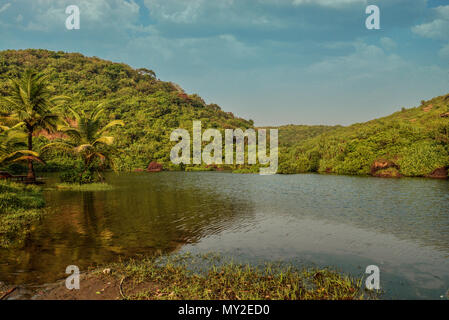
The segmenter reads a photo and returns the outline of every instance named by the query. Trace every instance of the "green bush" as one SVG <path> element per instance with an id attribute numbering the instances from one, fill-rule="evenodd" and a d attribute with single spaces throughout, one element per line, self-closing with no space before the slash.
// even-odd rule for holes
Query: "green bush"
<path id="1" fill-rule="evenodd" d="M 89 170 L 91 169 L 84 170 L 80 168 L 76 168 L 68 171 L 66 171 L 60 174 L 60 179 L 62 183 L 75 184 L 89 184 L 94 183 L 101 182 L 101 179 L 99 175 L 93 170 Z"/>

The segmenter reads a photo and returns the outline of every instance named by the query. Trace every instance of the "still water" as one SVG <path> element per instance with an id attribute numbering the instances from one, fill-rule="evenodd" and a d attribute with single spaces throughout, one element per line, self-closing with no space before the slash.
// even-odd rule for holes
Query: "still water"
<path id="1" fill-rule="evenodd" d="M 210 172 L 162 172 L 155 174 L 139 173 L 108 176 L 108 181 L 116 187 L 113 191 L 82 192 L 46 190 L 45 195 L 50 212 L 34 229 L 24 247 L 10 250 L 0 249 L 0 280 L 13 284 L 38 285 L 53 282 L 64 277 L 65 268 L 73 263 L 85 271 L 87 267 L 114 261 L 122 257 L 145 255 L 160 251 L 167 253 L 188 251 L 193 253 L 216 252 L 243 262 L 284 261 L 300 265 L 332 266 L 339 270 L 361 277 L 369 264 L 378 265 L 381 271 L 381 287 L 385 291 L 384 298 L 441 299 L 449 289 L 449 181 L 421 179 L 385 179 L 307 174 L 266 176 Z"/>

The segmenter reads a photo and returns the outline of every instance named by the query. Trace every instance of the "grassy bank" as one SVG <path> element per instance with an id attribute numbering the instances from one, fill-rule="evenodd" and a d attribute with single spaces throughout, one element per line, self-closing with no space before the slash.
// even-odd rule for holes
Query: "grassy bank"
<path id="1" fill-rule="evenodd" d="M 80 191 L 105 191 L 112 190 L 113 188 L 114 187 L 106 183 L 101 183 L 81 184 L 77 184 L 61 183 L 56 185 L 56 188 L 63 190 Z"/>
<path id="2" fill-rule="evenodd" d="M 289 265 L 266 264 L 262 266 L 246 265 L 216 260 L 201 256 L 174 256 L 160 259 L 152 258 L 116 263 L 104 268 L 92 271 L 84 275 L 81 281 L 82 285 L 80 290 L 67 291 L 63 283 L 58 287 L 51 290 L 39 298 L 44 299 L 118 299 L 141 300 L 242 300 L 293 300 L 324 299 L 328 300 L 341 299 L 345 300 L 366 299 L 374 296 L 362 289 L 362 279 L 353 278 L 330 269 L 309 268 L 305 269 L 297 269 Z"/>
<path id="3" fill-rule="evenodd" d="M 19 245 L 25 240 L 31 229 L 32 224 L 40 219 L 44 212 L 43 208 L 45 204 L 41 189 L 35 186 L 30 186 L 2 181 L 0 181 L 0 248 L 6 248 L 15 245 Z"/>

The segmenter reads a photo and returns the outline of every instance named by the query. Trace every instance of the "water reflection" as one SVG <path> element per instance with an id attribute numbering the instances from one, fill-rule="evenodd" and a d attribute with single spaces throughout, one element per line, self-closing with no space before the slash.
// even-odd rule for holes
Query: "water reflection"
<path id="1" fill-rule="evenodd" d="M 200 185 L 191 185 L 181 190 L 176 190 L 177 180 L 174 175 L 168 175 L 162 180 L 163 174 L 157 175 L 111 176 L 110 178 L 116 189 L 112 191 L 96 192 L 46 191 L 46 198 L 50 213 L 35 229 L 23 248 L 0 251 L 0 279 L 12 283 L 41 283 L 54 281 L 62 276 L 66 266 L 74 264 L 82 268 L 115 260 L 119 256 L 126 257 L 141 254 L 147 255 L 156 252 L 173 252 L 188 243 L 194 243 L 207 235 L 218 233 L 226 229 L 232 229 L 239 225 L 245 225 L 245 220 L 251 220 L 253 209 L 250 202 L 228 197 L 224 199 L 217 189 L 204 188 Z"/>

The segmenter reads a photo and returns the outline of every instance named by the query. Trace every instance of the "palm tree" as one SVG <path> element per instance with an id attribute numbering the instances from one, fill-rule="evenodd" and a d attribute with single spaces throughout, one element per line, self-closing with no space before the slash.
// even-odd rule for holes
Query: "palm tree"
<path id="1" fill-rule="evenodd" d="M 96 159 L 98 159 L 102 165 L 109 159 L 107 152 L 104 147 L 113 145 L 114 137 L 107 135 L 108 130 L 116 126 L 124 126 L 123 120 L 115 120 L 110 122 L 104 126 L 101 125 L 101 117 L 105 110 L 103 104 L 100 104 L 89 114 L 82 111 L 77 111 L 70 107 L 66 107 L 74 115 L 74 121 L 67 120 L 65 125 L 57 129 L 70 137 L 67 141 L 50 143 L 43 147 L 42 151 L 53 149 L 58 149 L 65 152 L 79 155 L 83 159 L 84 165 L 84 171 L 89 170 Z"/>
<path id="2" fill-rule="evenodd" d="M 26 70 L 21 78 L 10 80 L 9 96 L 0 98 L 4 109 L 3 112 L 8 112 L 11 118 L 19 122 L 18 124 L 23 126 L 27 135 L 27 150 L 33 152 L 33 134 L 39 130 L 43 129 L 50 132 L 54 131 L 57 127 L 59 116 L 56 112 L 59 103 L 69 99 L 64 96 L 55 96 L 49 85 L 48 76 L 41 73 L 37 73 L 31 70 Z M 33 165 L 33 161 L 31 158 L 27 160 L 28 164 L 28 180 L 35 183 L 35 174 Z"/>
<path id="3" fill-rule="evenodd" d="M 38 153 L 24 149 L 26 146 L 26 133 L 17 130 L 20 126 L 15 126 L 11 128 L 0 124 L 0 165 L 6 164 L 10 162 L 27 161 L 38 161 L 44 163 L 39 157 Z"/>

